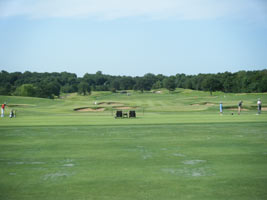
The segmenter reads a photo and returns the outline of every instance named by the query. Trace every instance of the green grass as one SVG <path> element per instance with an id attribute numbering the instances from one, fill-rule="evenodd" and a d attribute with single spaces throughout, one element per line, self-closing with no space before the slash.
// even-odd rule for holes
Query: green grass
<path id="1" fill-rule="evenodd" d="M 11 119 L 7 117 L 0 119 L 0 199 L 18 200 L 31 199 L 110 199 L 132 200 L 141 199 L 195 199 L 199 200 L 230 199 L 267 199 L 267 112 L 263 111 L 261 115 L 256 115 L 255 105 L 258 97 L 262 98 L 263 106 L 267 99 L 267 94 L 231 94 L 215 93 L 210 97 L 208 93 L 180 89 L 171 94 L 163 90 L 161 94 L 131 92 L 130 96 L 105 92 L 99 92 L 85 97 L 72 94 L 62 99 L 53 100 L 32 98 L 0 96 L 0 102 L 5 101 L 16 106 L 11 108 L 17 109 L 17 118 Z M 137 119 L 116 119 L 111 115 L 116 113 L 113 105 L 97 105 L 105 108 L 105 112 L 77 112 L 72 109 L 82 107 L 94 107 L 95 100 L 99 102 L 116 102 L 129 106 L 137 107 Z M 226 110 L 222 116 L 218 113 L 219 102 L 223 100 L 224 106 L 235 107 L 241 97 L 247 110 L 238 115 L 236 111 Z"/>

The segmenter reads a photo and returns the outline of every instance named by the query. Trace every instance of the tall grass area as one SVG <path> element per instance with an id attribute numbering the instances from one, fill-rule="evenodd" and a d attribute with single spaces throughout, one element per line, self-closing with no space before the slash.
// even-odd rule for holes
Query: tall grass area
<path id="1" fill-rule="evenodd" d="M 264 108 L 261 114 L 257 116 L 256 103 L 257 99 L 261 97 L 263 108 L 267 107 L 267 94 L 235 94 L 215 93 L 211 96 L 205 92 L 178 89 L 173 93 L 163 90 L 152 92 L 142 93 L 131 91 L 126 94 L 103 92 L 95 92 L 89 96 L 81 96 L 74 94 L 64 94 L 62 98 L 53 100 L 33 98 L 0 96 L 0 103 L 7 101 L 9 106 L 6 110 L 6 116 L 0 120 L 0 200 L 52 199 L 62 199 L 136 200 L 151 199 L 155 200 L 178 199 L 193 200 L 235 199 L 239 200 L 267 199 L 267 112 Z M 137 118 L 131 119 L 114 119 L 115 110 L 125 108 L 125 112 L 132 109 L 137 111 Z M 237 104 L 240 99 L 244 101 L 244 110 L 237 116 Z M 7 115 L 10 109 L 14 109 L 18 112 L 16 118 L 10 119 Z M 219 104 L 222 100 L 225 109 L 223 115 L 219 115 Z M 90 111 L 74 111 L 78 108 L 90 108 Z M 98 107 L 104 109 L 97 111 Z"/>

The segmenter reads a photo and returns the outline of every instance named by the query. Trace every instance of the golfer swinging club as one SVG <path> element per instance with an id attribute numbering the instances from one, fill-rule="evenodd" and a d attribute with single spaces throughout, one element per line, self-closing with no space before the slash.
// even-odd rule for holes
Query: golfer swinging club
<path id="1" fill-rule="evenodd" d="M 242 108 L 242 105 L 243 101 L 241 100 L 238 104 L 238 114 L 239 116 Z"/>
<path id="2" fill-rule="evenodd" d="M 1 110 L 1 117 L 4 117 L 4 114 L 5 106 L 7 106 L 5 102 L 3 105 L 2 103 Z"/>
<path id="3" fill-rule="evenodd" d="M 261 109 L 262 103 L 260 99 L 260 97 L 257 102 L 258 110 L 258 114 L 261 114 Z"/>
<path id="4" fill-rule="evenodd" d="M 221 101 L 219 105 L 220 111 L 220 115 L 224 114 L 223 113 L 223 105 Z"/>

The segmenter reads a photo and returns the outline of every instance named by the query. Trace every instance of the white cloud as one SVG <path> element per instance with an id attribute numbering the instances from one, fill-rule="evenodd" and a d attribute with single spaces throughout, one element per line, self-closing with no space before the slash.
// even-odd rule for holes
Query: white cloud
<path id="1" fill-rule="evenodd" d="M 114 19 L 140 16 L 155 19 L 173 18 L 185 20 L 213 19 L 227 17 L 231 17 L 252 18 L 256 19 L 263 18 L 267 19 L 267 4 L 265 0 L 0 0 L 0 17 L 25 16 L 32 18 L 55 18 L 59 17 L 63 18 L 68 17 L 90 17 L 100 19 Z"/>

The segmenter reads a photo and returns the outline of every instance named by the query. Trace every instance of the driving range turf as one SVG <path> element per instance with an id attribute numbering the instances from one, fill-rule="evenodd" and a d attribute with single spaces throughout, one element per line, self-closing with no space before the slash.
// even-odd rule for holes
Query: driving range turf
<path id="1" fill-rule="evenodd" d="M 267 199 L 267 111 L 263 110 L 261 115 L 256 115 L 256 101 L 260 97 L 264 106 L 267 101 L 267 94 L 233 94 L 215 93 L 211 96 L 205 92 L 178 89 L 172 93 L 163 90 L 159 93 L 141 93 L 130 91 L 130 95 L 105 92 L 95 92 L 89 96 L 79 96 L 75 94 L 62 95 L 62 99 L 49 100 L 36 98 L 0 96 L 0 103 L 7 101 L 10 106 L 6 109 L 6 116 L 0 120 L 0 200 L 49 199 L 110 199 L 132 200 L 141 199 L 201 199 L 205 200 L 224 199 Z M 129 119 L 114 119 L 115 111 L 123 106 L 127 112 L 131 108 L 137 111 L 137 118 Z M 238 116 L 236 109 L 239 99 L 244 101 L 244 110 Z M 104 108 L 102 112 L 82 111 L 73 111 L 78 108 L 88 108 L 92 109 Z M 7 115 L 11 108 L 17 110 L 17 117 L 10 119 Z M 219 104 L 222 100 L 225 109 L 223 115 L 219 115 Z"/>

